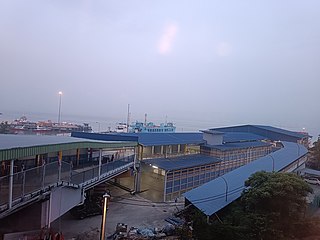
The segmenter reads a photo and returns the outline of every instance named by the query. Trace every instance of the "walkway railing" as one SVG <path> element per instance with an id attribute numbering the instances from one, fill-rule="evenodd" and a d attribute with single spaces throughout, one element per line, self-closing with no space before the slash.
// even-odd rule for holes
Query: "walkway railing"
<path id="1" fill-rule="evenodd" d="M 115 173 L 119 171 L 125 167 L 129 164 L 133 164 L 134 159 L 134 155 L 132 155 L 122 159 L 101 165 L 100 176 L 105 174 L 108 173 Z M 95 167 L 89 169 L 85 171 L 82 171 L 78 173 L 75 171 L 72 172 L 71 177 L 70 183 L 80 185 L 92 179 L 99 178 L 99 166 L 95 166 Z"/>
<path id="2" fill-rule="evenodd" d="M 63 183 L 81 186 L 88 181 L 92 182 L 101 178 L 121 172 L 125 168 L 132 166 L 134 159 L 134 155 L 132 155 L 119 160 L 101 165 L 100 171 L 98 166 L 87 167 L 83 169 L 72 170 L 71 164 L 64 162 L 61 163 L 61 172 L 59 175 L 60 167 L 57 161 L 42 166 L 29 169 L 13 174 L 12 178 L 13 182 L 12 195 L 12 206 L 25 200 L 33 197 L 49 190 L 54 186 L 60 185 Z M 10 200 L 10 176 L 0 177 L 0 212 L 4 209 L 8 209 L 8 204 Z"/>

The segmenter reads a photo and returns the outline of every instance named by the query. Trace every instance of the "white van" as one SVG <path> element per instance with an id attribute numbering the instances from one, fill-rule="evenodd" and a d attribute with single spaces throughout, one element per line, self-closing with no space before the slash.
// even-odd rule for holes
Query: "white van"
<path id="1" fill-rule="evenodd" d="M 316 178 L 305 178 L 304 180 L 308 183 L 318 185 L 320 185 L 320 181 Z"/>

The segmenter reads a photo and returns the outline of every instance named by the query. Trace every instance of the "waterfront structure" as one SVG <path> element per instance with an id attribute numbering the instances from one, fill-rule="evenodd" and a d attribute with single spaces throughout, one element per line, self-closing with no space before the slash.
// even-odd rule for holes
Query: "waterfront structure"
<path id="1" fill-rule="evenodd" d="M 304 165 L 307 159 L 308 150 L 304 146 L 297 143 L 281 141 L 281 148 L 248 164 L 227 173 L 209 182 L 191 190 L 183 194 L 185 198 L 185 206 L 192 207 L 199 209 L 203 214 L 207 216 L 208 221 L 211 219 L 215 219 L 217 213 L 225 207 L 240 197 L 245 187 L 245 181 L 254 173 L 258 171 L 265 171 L 272 172 L 270 171 L 283 172 L 294 172 Z"/>
<path id="2" fill-rule="evenodd" d="M 226 143 L 218 142 L 222 139 L 223 134 L 212 131 L 203 131 L 203 142 L 200 146 L 200 154 L 196 154 L 185 156 L 150 159 L 141 162 L 142 168 L 142 174 L 141 189 L 147 188 L 154 193 L 144 195 L 151 196 L 155 200 L 163 199 L 165 201 L 173 201 L 183 193 L 201 185 L 255 160 L 272 152 L 274 146 L 270 143 L 256 140 L 262 137 L 245 134 L 233 134 L 226 136 L 230 143 Z M 157 195 L 157 199 L 153 197 Z"/>
<path id="3" fill-rule="evenodd" d="M 277 140 L 288 140 L 294 142 L 303 142 L 310 136 L 272 127 L 263 127 L 255 125 L 246 125 L 240 126 L 206 130 L 198 133 L 184 133 L 150 134 L 146 133 L 126 134 L 103 134 L 73 133 L 73 136 L 101 140 L 136 140 L 139 144 L 138 156 L 140 163 L 138 178 L 139 186 L 137 189 L 142 191 L 141 195 L 154 201 L 170 201 L 180 196 L 185 192 L 223 175 L 233 170 L 280 149 L 284 147 Z M 126 186 L 130 186 L 131 182 L 130 178 L 121 178 L 118 182 Z"/>
<path id="4" fill-rule="evenodd" d="M 50 227 L 50 223 L 77 205 L 83 202 L 87 192 L 95 186 L 122 175 L 135 174 L 137 142 L 131 141 L 101 141 L 62 136 L 15 135 L 7 134 L 0 134 L 0 163 L 1 167 L 0 186 L 0 238 L 3 233 L 40 229 L 44 227 Z"/>
<path id="5" fill-rule="evenodd" d="M 29 121 L 26 116 L 23 116 L 13 121 L 9 124 L 9 132 L 15 134 L 36 134 L 49 135 L 53 135 L 61 133 L 70 133 L 74 131 L 89 132 L 93 131 L 91 127 L 88 123 L 84 123 L 83 125 L 66 122 L 64 122 L 56 123 L 49 120 L 47 121 L 39 121 L 37 122 Z"/>

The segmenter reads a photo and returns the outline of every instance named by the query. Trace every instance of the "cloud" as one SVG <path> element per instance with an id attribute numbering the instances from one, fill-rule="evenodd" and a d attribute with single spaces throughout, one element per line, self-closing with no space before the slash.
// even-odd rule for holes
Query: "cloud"
<path id="1" fill-rule="evenodd" d="M 232 47 L 229 43 L 225 42 L 220 42 L 216 48 L 216 53 L 217 51 L 218 56 L 225 57 L 230 55 L 232 51 Z"/>
<path id="2" fill-rule="evenodd" d="M 165 55 L 171 52 L 172 46 L 177 34 L 178 27 L 176 24 L 172 23 L 166 26 L 158 44 L 158 52 L 163 55 Z"/>

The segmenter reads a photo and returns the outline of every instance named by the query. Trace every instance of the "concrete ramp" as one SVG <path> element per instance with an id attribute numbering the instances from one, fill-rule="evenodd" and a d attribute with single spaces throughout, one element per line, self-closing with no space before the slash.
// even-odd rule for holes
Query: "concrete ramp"
<path id="1" fill-rule="evenodd" d="M 50 198 L 50 222 L 52 222 L 61 216 L 80 203 L 84 200 L 84 197 L 80 188 L 77 188 L 77 189 L 64 186 L 61 187 L 53 189 Z"/>

